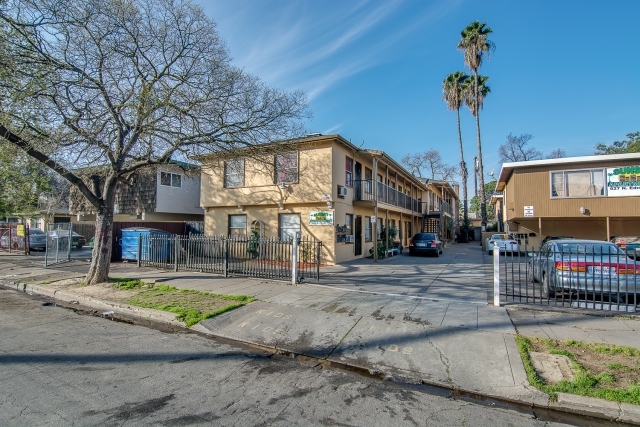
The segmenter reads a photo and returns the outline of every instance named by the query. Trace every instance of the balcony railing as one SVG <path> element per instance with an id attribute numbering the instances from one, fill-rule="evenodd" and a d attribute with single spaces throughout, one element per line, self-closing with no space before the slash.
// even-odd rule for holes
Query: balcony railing
<path id="1" fill-rule="evenodd" d="M 448 203 L 443 201 L 444 202 L 437 203 L 437 202 L 432 205 L 431 204 L 428 208 L 428 212 L 425 213 L 447 213 L 452 216 L 453 216 L 453 210 L 451 204 Z"/>
<path id="2" fill-rule="evenodd" d="M 422 213 L 422 203 L 420 199 L 414 199 L 407 195 L 399 191 L 380 182 L 376 182 L 377 188 L 377 202 L 399 207 L 416 212 Z M 374 184 L 372 180 L 356 180 L 353 182 L 354 188 L 354 201 L 374 201 L 373 186 Z"/>

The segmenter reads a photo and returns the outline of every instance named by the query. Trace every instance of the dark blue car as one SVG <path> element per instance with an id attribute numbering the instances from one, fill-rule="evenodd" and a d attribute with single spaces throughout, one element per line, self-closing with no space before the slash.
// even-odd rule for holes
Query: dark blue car
<path id="1" fill-rule="evenodd" d="M 437 257 L 443 253 L 443 243 L 435 233 L 416 233 L 409 242 L 409 254 L 412 256 L 419 253 L 426 254 L 431 254 Z"/>

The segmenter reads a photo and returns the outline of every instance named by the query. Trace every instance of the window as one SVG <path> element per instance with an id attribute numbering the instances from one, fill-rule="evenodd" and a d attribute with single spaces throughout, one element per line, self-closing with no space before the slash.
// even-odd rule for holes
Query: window
<path id="1" fill-rule="evenodd" d="M 353 235 L 353 215 L 351 214 L 346 214 L 345 219 L 346 235 Z M 349 243 L 354 243 L 352 242 L 346 242 Z"/>
<path id="2" fill-rule="evenodd" d="M 365 241 L 368 242 L 372 241 L 372 226 L 371 217 L 365 216 Z"/>
<path id="3" fill-rule="evenodd" d="M 275 184 L 286 183 L 298 182 L 298 153 L 296 152 L 275 155 Z"/>
<path id="4" fill-rule="evenodd" d="M 227 188 L 242 187 L 244 184 L 244 159 L 239 159 L 235 160 L 225 161 L 225 170 L 224 187 Z"/>
<path id="5" fill-rule="evenodd" d="M 229 215 L 229 231 L 228 233 L 230 237 L 246 236 L 247 219 L 246 215 Z"/>
<path id="6" fill-rule="evenodd" d="M 588 197 L 601 196 L 605 194 L 605 188 L 604 169 L 594 169 L 590 170 L 575 170 L 551 172 L 551 198 L 570 197 Z"/>
<path id="7" fill-rule="evenodd" d="M 369 194 L 373 193 L 372 192 L 372 170 L 370 169 L 365 167 L 365 184 L 364 191 Z"/>
<path id="8" fill-rule="evenodd" d="M 345 185 L 348 186 L 352 187 L 353 185 L 353 159 L 346 157 L 346 170 L 345 181 Z"/>
<path id="9" fill-rule="evenodd" d="M 182 175 L 168 172 L 160 172 L 160 184 L 163 186 L 177 187 L 180 188 L 181 186 Z"/>
<path id="10" fill-rule="evenodd" d="M 279 217 L 279 232 L 280 240 L 285 241 L 292 241 L 295 236 L 295 232 L 300 231 L 300 214 L 281 214 Z"/>

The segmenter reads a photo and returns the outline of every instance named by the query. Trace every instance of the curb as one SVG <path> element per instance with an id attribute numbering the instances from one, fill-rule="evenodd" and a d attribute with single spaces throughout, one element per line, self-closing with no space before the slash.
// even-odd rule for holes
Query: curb
<path id="1" fill-rule="evenodd" d="M 386 380 L 415 387 L 423 386 L 435 389 L 452 397 L 471 399 L 482 405 L 491 406 L 498 404 L 515 406 L 525 411 L 538 412 L 550 421 L 562 420 L 568 416 L 600 420 L 631 425 L 640 425 L 640 405 L 614 402 L 564 393 L 558 393 L 558 401 L 552 401 L 547 398 L 545 404 L 536 403 L 533 399 L 528 401 L 506 398 L 476 391 L 469 391 L 454 387 L 449 384 L 424 380 L 396 379 L 393 375 L 356 365 L 299 354 L 281 348 L 267 347 L 257 344 L 243 341 L 227 336 L 215 334 L 199 324 L 186 328 L 182 322 L 177 321 L 175 314 L 152 309 L 143 308 L 96 299 L 50 288 L 46 286 L 15 282 L 0 281 L 0 287 L 48 297 L 60 301 L 70 308 L 75 306 L 98 310 L 112 311 L 109 316 L 116 314 L 145 321 L 159 323 L 194 332 L 203 335 L 238 343 L 270 353 L 313 362 L 324 366 L 336 368 L 383 380 Z"/>

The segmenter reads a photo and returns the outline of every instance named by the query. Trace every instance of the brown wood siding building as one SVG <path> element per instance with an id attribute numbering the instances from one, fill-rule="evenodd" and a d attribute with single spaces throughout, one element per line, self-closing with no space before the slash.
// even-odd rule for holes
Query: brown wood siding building
<path id="1" fill-rule="evenodd" d="M 629 235 L 640 235 L 640 194 L 635 190 L 627 196 L 613 196 L 607 187 L 607 169 L 640 166 L 640 153 L 621 155 L 598 156 L 509 163 L 504 164 L 498 181 L 497 190 L 502 191 L 504 208 L 500 219 L 507 225 L 507 230 L 515 233 L 532 235 L 531 243 L 538 243 L 545 236 L 561 235 L 592 239 L 607 240 L 612 236 Z M 593 185 L 592 195 L 571 197 L 565 192 L 560 197 L 553 195 L 552 174 L 566 172 L 572 173 L 603 170 L 602 174 L 604 181 L 602 187 Z M 563 189 L 567 184 L 562 180 Z M 640 180 L 640 176 L 633 178 Z"/>

